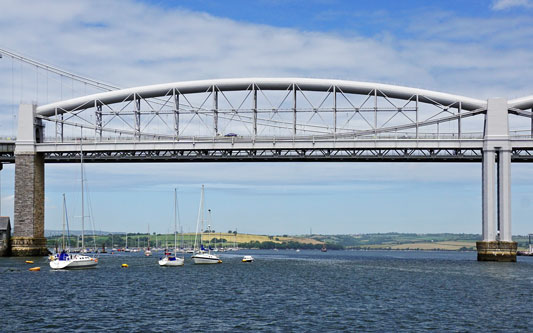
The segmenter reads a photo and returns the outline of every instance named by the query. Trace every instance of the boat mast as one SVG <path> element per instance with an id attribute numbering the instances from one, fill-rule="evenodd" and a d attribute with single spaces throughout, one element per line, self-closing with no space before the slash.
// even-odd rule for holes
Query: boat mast
<path id="1" fill-rule="evenodd" d="M 209 235 L 208 248 L 208 253 L 211 253 L 210 243 L 211 239 L 211 225 L 212 221 L 211 216 L 211 209 L 208 209 L 208 231 Z"/>
<path id="2" fill-rule="evenodd" d="M 205 201 L 204 195 L 205 197 L 204 190 L 204 185 L 202 185 L 201 196 L 201 203 L 200 207 L 201 217 L 201 221 L 200 246 L 202 246 L 203 242 L 204 223 L 204 199 Z"/>
<path id="3" fill-rule="evenodd" d="M 198 248 L 198 229 L 201 222 L 202 230 L 203 228 L 203 211 L 204 191 L 204 185 L 202 185 L 201 195 L 201 199 L 199 209 L 197 220 L 196 231 L 194 243 L 194 251 L 195 253 Z M 202 236 L 200 232 L 200 245 L 202 242 Z"/>
<path id="4" fill-rule="evenodd" d="M 169 251 L 168 244 L 168 237 L 169 231 L 167 228 L 167 233 L 165 235 L 165 252 L 169 252 L 168 249 Z"/>
<path id="5" fill-rule="evenodd" d="M 174 256 L 177 257 L 177 190 L 175 187 L 174 192 L 174 240 L 175 242 L 174 247 L 175 251 Z"/>
<path id="6" fill-rule="evenodd" d="M 66 204 L 65 193 L 63 193 L 63 206 L 62 223 L 62 245 L 63 251 L 65 248 L 65 212 L 66 208 L 65 206 Z"/>
<path id="7" fill-rule="evenodd" d="M 84 245 L 84 195 L 84 179 L 83 158 L 83 149 L 82 145 L 83 135 L 82 129 L 81 128 L 80 147 L 80 158 L 81 180 L 81 213 L 82 229 L 81 244 L 81 248 L 83 252 L 85 248 Z"/>

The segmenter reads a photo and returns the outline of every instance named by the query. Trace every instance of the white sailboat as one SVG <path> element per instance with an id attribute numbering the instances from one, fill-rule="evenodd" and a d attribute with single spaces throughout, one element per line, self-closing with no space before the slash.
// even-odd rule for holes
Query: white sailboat
<path id="1" fill-rule="evenodd" d="M 222 263 L 219 257 L 211 253 L 210 246 L 207 251 L 203 246 L 202 242 L 202 238 L 204 223 L 204 185 L 202 185 L 201 198 L 199 212 L 197 222 L 196 233 L 195 237 L 194 250 L 192 257 L 195 264 L 213 264 Z M 200 239 L 198 244 L 198 232 L 201 223 L 200 235 Z M 210 231 L 210 224 L 207 229 Z"/>
<path id="2" fill-rule="evenodd" d="M 174 256 L 168 255 L 163 258 L 162 257 L 159 261 L 159 265 L 162 266 L 183 266 L 184 264 L 184 258 L 178 258 L 177 255 L 177 213 L 178 209 L 177 202 L 177 191 L 178 190 L 174 189 L 174 236 L 175 240 L 174 245 Z"/>
<path id="3" fill-rule="evenodd" d="M 152 252 L 150 248 L 150 229 L 148 224 L 148 233 L 147 248 L 144 253 L 146 257 L 147 256 L 151 256 L 152 254 Z"/>
<path id="4" fill-rule="evenodd" d="M 87 255 L 71 254 L 63 250 L 61 253 L 53 257 L 49 264 L 52 269 L 63 269 L 84 268 L 88 268 L 95 267 L 98 263 L 98 259 Z M 86 251 L 85 247 L 84 238 L 85 206 L 84 208 L 84 180 L 83 157 L 83 150 L 81 149 L 80 157 L 81 173 L 81 218 L 82 224 L 81 247 L 81 251 Z M 80 146 L 82 146 L 81 141 L 80 142 Z"/>

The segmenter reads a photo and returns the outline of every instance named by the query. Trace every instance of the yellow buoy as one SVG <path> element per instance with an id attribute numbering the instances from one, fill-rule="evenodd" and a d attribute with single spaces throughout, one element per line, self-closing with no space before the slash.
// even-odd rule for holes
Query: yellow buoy
<path id="1" fill-rule="evenodd" d="M 40 267 L 31 267 L 33 268 L 29 268 L 29 271 L 40 271 Z"/>
<path id="2" fill-rule="evenodd" d="M 25 262 L 25 263 L 30 264 L 34 264 L 34 261 L 28 260 L 26 261 Z"/>
<path id="3" fill-rule="evenodd" d="M 124 268 L 128 268 L 128 264 L 122 264 L 121 267 Z"/>

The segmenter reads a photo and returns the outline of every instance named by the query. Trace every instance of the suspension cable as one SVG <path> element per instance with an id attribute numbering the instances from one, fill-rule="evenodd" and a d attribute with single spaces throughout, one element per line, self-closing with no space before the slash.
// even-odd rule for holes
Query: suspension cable
<path id="1" fill-rule="evenodd" d="M 107 91 L 117 90 L 120 89 L 119 87 L 93 79 L 76 74 L 59 68 L 51 65 L 46 64 L 5 49 L 0 48 L 0 55 L 6 55 L 14 59 L 18 60 L 24 63 L 29 64 L 53 73 L 60 75 L 65 76 L 74 80 L 85 83 L 91 86 Z"/>

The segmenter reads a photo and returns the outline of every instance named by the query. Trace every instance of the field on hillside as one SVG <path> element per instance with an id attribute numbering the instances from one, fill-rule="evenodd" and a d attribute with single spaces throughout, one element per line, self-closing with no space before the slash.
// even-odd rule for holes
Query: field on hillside
<path id="1" fill-rule="evenodd" d="M 275 243 L 279 243 L 292 241 L 307 244 L 322 244 L 322 242 L 314 239 L 308 238 L 294 237 L 272 236 L 263 235 L 243 234 L 237 234 L 237 235 L 226 233 L 213 233 L 209 234 L 203 234 L 203 241 L 209 241 L 215 238 L 218 239 L 226 239 L 228 243 L 232 243 L 235 241 L 238 243 L 246 243 L 258 241 L 259 242 L 263 242 L 270 241 Z"/>
<path id="2" fill-rule="evenodd" d="M 476 246 L 475 242 L 467 241 L 446 241 L 442 242 L 428 242 L 412 243 L 398 244 L 390 245 L 392 244 L 369 245 L 368 248 L 381 249 L 406 250 L 475 250 Z"/>

